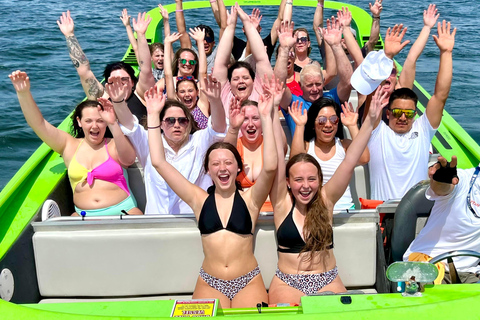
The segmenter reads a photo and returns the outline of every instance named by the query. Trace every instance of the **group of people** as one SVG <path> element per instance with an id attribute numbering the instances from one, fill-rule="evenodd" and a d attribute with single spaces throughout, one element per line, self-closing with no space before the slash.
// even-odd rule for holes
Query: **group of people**
<path id="1" fill-rule="evenodd" d="M 177 0 L 175 13 L 177 32 L 171 32 L 168 12 L 159 4 L 165 31 L 164 43 L 148 45 L 145 33 L 152 19 L 144 13 L 132 19 L 135 39 L 126 9 L 120 16 L 135 52 L 140 70 L 138 79 L 130 65 L 118 61 L 107 66 L 104 73 L 105 85 L 97 80 L 74 33 L 74 22 L 69 12 L 63 13 L 57 23 L 66 40 L 70 56 L 88 99 L 77 106 L 72 117 L 72 136 L 55 128 L 44 119 L 31 94 L 29 78 L 25 72 L 15 71 L 10 76 L 27 122 L 39 137 L 64 158 L 72 188 L 76 215 L 142 214 L 128 186 L 125 169 L 137 159 L 143 168 L 147 200 L 144 214 L 194 214 L 198 222 L 205 256 L 192 298 L 219 298 L 222 307 L 251 307 L 262 301 L 273 303 L 299 303 L 301 296 L 323 291 L 346 292 L 339 275 L 333 251 L 333 210 L 354 208 L 348 185 L 356 165 L 370 163 L 372 198 L 382 200 L 400 198 L 415 183 L 426 178 L 430 141 L 439 125 L 452 80 L 452 54 L 455 32 L 446 21 L 438 24 L 438 35 L 433 36 L 440 51 L 440 64 L 434 93 L 423 115 L 415 120 L 417 98 L 412 90 L 416 63 L 438 18 L 435 4 L 424 11 L 424 28 L 411 48 L 399 78 L 392 59 L 408 44 L 403 38 L 407 29 L 398 24 L 386 32 L 384 51 L 373 51 L 378 38 L 382 0 L 369 5 L 373 18 L 371 40 L 361 49 L 350 26 L 351 14 L 345 7 L 323 24 L 323 0 L 318 0 L 313 19 L 314 32 L 323 55 L 325 68 L 310 58 L 311 44 L 308 29 L 294 27 L 292 20 L 293 0 L 282 0 L 270 33 L 263 40 L 259 33 L 262 16 L 257 8 L 249 16 L 238 4 L 227 10 L 222 0 L 209 1 L 220 30 L 218 46 L 212 28 L 202 25 L 186 30 L 182 0 Z M 255 225 L 260 211 L 273 211 L 278 245 L 278 268 L 267 293 L 253 251 Z M 279 108 L 285 118 L 293 138 L 289 160 L 286 164 L 287 140 L 280 121 Z M 349 102 L 352 88 L 357 89 L 361 118 Z M 247 41 L 237 38 L 234 31 L 240 18 Z M 275 67 L 269 62 L 278 42 Z M 181 48 L 174 53 L 173 43 L 179 40 Z M 344 125 L 353 139 L 344 139 Z M 335 85 L 327 92 L 322 91 L 329 83 Z M 196 41 L 197 48 L 193 47 L 190 38 Z"/>

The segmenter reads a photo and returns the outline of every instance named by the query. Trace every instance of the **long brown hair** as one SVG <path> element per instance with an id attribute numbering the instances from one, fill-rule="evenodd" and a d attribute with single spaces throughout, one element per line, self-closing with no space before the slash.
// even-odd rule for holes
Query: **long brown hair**
<path id="1" fill-rule="evenodd" d="M 315 252 L 324 250 L 331 244 L 333 232 L 329 215 L 329 212 L 321 196 L 321 187 L 323 180 L 323 176 L 320 165 L 314 157 L 306 153 L 301 153 L 291 157 L 286 166 L 286 176 L 289 177 L 289 171 L 293 165 L 300 162 L 311 163 L 317 168 L 320 187 L 313 198 L 307 205 L 307 212 L 303 229 L 303 233 L 306 244 L 300 253 L 310 252 L 306 259 L 307 261 L 311 261 Z M 291 191 L 289 190 L 291 196 L 293 197 Z"/>
<path id="2" fill-rule="evenodd" d="M 195 61 L 197 61 L 197 63 L 195 66 L 194 71 L 192 75 L 195 79 L 198 79 L 199 71 L 199 60 L 198 56 L 194 50 L 186 48 L 180 48 L 175 54 L 172 63 L 173 76 L 178 76 L 178 72 L 179 70 L 178 65 L 180 58 L 181 53 L 186 52 L 190 52 L 194 57 Z"/>

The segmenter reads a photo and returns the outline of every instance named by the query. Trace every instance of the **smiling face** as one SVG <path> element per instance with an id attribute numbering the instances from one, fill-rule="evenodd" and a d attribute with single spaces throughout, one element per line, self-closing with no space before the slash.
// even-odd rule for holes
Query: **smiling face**
<path id="1" fill-rule="evenodd" d="M 191 130 L 191 123 L 189 123 L 185 126 L 181 125 L 177 119 L 174 124 L 170 124 L 164 119 L 172 117 L 177 118 L 182 117 L 186 117 L 184 112 L 181 108 L 173 106 L 167 109 L 162 120 L 161 124 L 161 128 L 167 141 L 169 141 L 176 144 L 181 143 L 186 139 Z"/>
<path id="2" fill-rule="evenodd" d="M 188 80 L 180 81 L 177 85 L 177 95 L 179 99 L 187 108 L 192 109 L 196 106 L 197 102 L 198 92 L 193 82 Z"/>
<path id="3" fill-rule="evenodd" d="M 248 69 L 241 67 L 233 70 L 231 80 L 230 82 L 231 86 L 231 90 L 233 95 L 243 101 L 247 99 L 251 94 L 253 90 L 253 80 L 250 74 Z"/>
<path id="4" fill-rule="evenodd" d="M 320 110 L 315 121 L 315 127 L 316 141 L 322 143 L 326 144 L 330 144 L 334 139 L 338 129 L 338 122 L 335 124 L 330 121 L 330 117 L 336 116 L 335 108 L 331 107 L 325 107 Z M 318 119 L 321 117 L 326 117 L 327 120 L 325 124 L 319 124 Z"/>
<path id="5" fill-rule="evenodd" d="M 162 50 L 158 49 L 156 49 L 151 56 L 153 64 L 156 69 L 163 70 L 164 68 L 164 53 Z"/>
<path id="6" fill-rule="evenodd" d="M 211 151 L 208 157 L 208 172 L 211 177 L 213 182 L 217 188 L 222 189 L 228 189 L 235 186 L 235 181 L 238 173 L 240 169 L 234 155 L 230 150 L 219 148 Z"/>
<path id="7" fill-rule="evenodd" d="M 402 134 L 409 132 L 413 125 L 414 118 L 407 118 L 404 113 L 398 118 L 394 117 L 391 110 L 396 109 L 416 110 L 415 101 L 408 99 L 395 99 L 391 103 L 387 112 L 387 117 L 389 120 L 389 126 L 395 133 Z"/>
<path id="8" fill-rule="evenodd" d="M 287 186 L 289 187 L 292 194 L 298 204 L 305 206 L 310 203 L 317 193 L 321 184 L 319 173 L 315 165 L 309 162 L 297 162 L 290 167 L 289 172 L 289 176 L 287 179 Z"/>
<path id="9" fill-rule="evenodd" d="M 310 47 L 311 43 L 312 42 L 308 41 L 308 34 L 305 32 L 301 30 L 300 30 L 295 33 L 295 34 L 297 41 L 295 45 L 295 50 L 297 54 L 301 53 L 308 52 L 308 48 Z"/>
<path id="10" fill-rule="evenodd" d="M 95 145 L 103 142 L 104 137 L 107 126 L 106 122 L 102 119 L 98 111 L 97 107 L 87 107 L 82 110 L 81 114 L 81 118 L 77 116 L 77 120 L 79 127 L 81 127 L 84 133 L 86 140 Z"/>
<path id="11" fill-rule="evenodd" d="M 300 86 L 303 91 L 302 97 L 307 101 L 312 102 L 318 99 L 323 96 L 323 83 L 322 78 L 320 74 L 306 74 L 300 82 Z"/>
<path id="12" fill-rule="evenodd" d="M 262 134 L 262 129 L 260 117 L 259 112 L 257 107 L 253 105 L 244 105 L 245 113 L 245 118 L 243 123 L 240 129 L 245 140 L 250 143 L 254 144 L 261 138 Z"/>
<path id="13" fill-rule="evenodd" d="M 387 100 L 395 89 L 397 82 L 397 69 L 394 67 L 389 77 L 381 83 L 381 85 L 387 94 L 386 98 Z"/>
<path id="14" fill-rule="evenodd" d="M 183 51 L 180 55 L 178 62 L 178 75 L 181 76 L 186 76 L 193 75 L 196 65 L 191 65 L 188 61 L 196 61 L 194 56 L 191 52 L 187 51 Z M 181 61 L 183 59 L 187 60 L 187 62 L 188 63 L 182 64 Z"/>

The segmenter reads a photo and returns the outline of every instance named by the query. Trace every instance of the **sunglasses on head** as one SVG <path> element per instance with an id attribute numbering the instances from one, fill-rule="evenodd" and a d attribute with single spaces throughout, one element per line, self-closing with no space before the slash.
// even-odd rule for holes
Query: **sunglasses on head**
<path id="1" fill-rule="evenodd" d="M 409 119 L 413 118 L 415 116 L 416 112 L 415 110 L 407 109 L 401 109 L 395 108 L 389 110 L 395 118 L 400 118 L 404 113 L 405 115 L 405 117 Z"/>
<path id="2" fill-rule="evenodd" d="M 164 121 L 168 127 L 174 126 L 177 121 L 178 121 L 179 125 L 183 127 L 185 127 L 188 125 L 189 121 L 190 120 L 186 117 L 176 117 L 178 118 L 172 117 L 166 117 L 168 118 L 164 118 L 163 122 Z"/>
<path id="3" fill-rule="evenodd" d="M 304 37 L 300 37 L 296 39 L 298 40 L 295 42 L 300 43 L 305 43 L 309 40 L 308 39 L 305 35 Z"/>
<path id="4" fill-rule="evenodd" d="M 328 118 L 324 116 L 321 116 L 317 118 L 317 123 L 320 125 L 325 125 L 327 122 L 327 120 L 330 121 L 331 124 L 334 125 L 338 124 L 339 120 L 339 117 L 335 115 L 333 115 Z"/>
<path id="5" fill-rule="evenodd" d="M 195 65 L 198 63 L 196 62 L 198 61 L 194 60 L 181 59 L 179 60 L 181 64 L 186 65 L 187 63 L 191 65 Z"/>
<path id="6" fill-rule="evenodd" d="M 214 42 L 214 37 L 205 36 L 204 40 L 208 43 L 210 43 Z"/>
<path id="7" fill-rule="evenodd" d="M 177 77 L 176 78 L 177 81 L 187 80 L 192 81 L 196 79 L 192 76 L 179 76 Z"/>

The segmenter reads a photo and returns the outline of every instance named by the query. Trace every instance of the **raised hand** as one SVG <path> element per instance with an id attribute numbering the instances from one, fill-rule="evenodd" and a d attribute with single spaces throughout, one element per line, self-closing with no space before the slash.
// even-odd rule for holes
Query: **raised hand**
<path id="1" fill-rule="evenodd" d="M 160 114 L 165 104 L 166 97 L 164 95 L 162 90 L 161 90 L 156 86 L 153 87 L 146 91 L 144 96 L 146 103 L 147 114 L 151 115 L 152 114 Z"/>
<path id="2" fill-rule="evenodd" d="M 17 93 L 29 92 L 30 90 L 30 83 L 29 78 L 26 72 L 21 71 L 17 70 L 9 75 L 9 77 Z"/>
<path id="3" fill-rule="evenodd" d="M 294 22 L 282 21 L 280 25 L 280 28 L 277 28 L 277 32 L 279 41 L 281 47 L 285 47 L 292 48 L 295 46 L 296 40 L 295 36 L 293 34 L 294 26 Z"/>
<path id="4" fill-rule="evenodd" d="M 358 114 L 357 112 L 353 110 L 353 108 L 352 103 L 345 101 L 342 105 L 342 109 L 341 120 L 343 125 L 347 127 L 356 126 L 357 126 Z"/>
<path id="5" fill-rule="evenodd" d="M 152 19 L 146 12 L 142 12 L 144 13 L 138 13 L 137 19 L 133 18 L 133 26 L 134 30 L 138 33 L 145 34 L 150 23 Z"/>
<path id="6" fill-rule="evenodd" d="M 221 88 L 221 83 L 211 74 L 209 75 L 203 79 L 201 79 L 200 85 L 200 89 L 209 99 L 210 100 L 220 100 Z"/>
<path id="7" fill-rule="evenodd" d="M 388 27 L 384 43 L 384 48 L 385 54 L 388 58 L 392 59 L 396 55 L 411 41 L 409 40 L 402 42 L 403 38 L 408 28 L 403 28 L 403 24 L 399 24 L 401 25 L 396 25 L 392 28 Z"/>
<path id="8" fill-rule="evenodd" d="M 455 41 L 456 28 L 454 28 L 452 32 L 451 29 L 451 24 L 449 21 L 447 24 L 445 20 L 443 20 L 441 24 L 440 21 L 437 26 L 438 34 L 438 36 L 434 35 L 433 36 L 434 40 L 439 48 L 441 52 L 452 52 L 453 50 L 454 45 Z"/>
<path id="9" fill-rule="evenodd" d="M 117 102 L 119 103 L 124 101 L 128 95 L 127 84 L 123 84 L 123 83 L 120 76 L 111 77 L 113 76 L 109 77 L 107 84 L 106 82 L 105 84 L 105 89 L 107 93 L 113 102 Z"/>
<path id="10" fill-rule="evenodd" d="M 429 178 L 438 182 L 446 183 L 454 185 L 458 184 L 459 180 L 456 169 L 457 163 L 457 157 L 453 155 L 450 163 L 443 156 L 439 156 L 437 161 L 434 165 L 430 166 L 428 172 Z"/>
<path id="11" fill-rule="evenodd" d="M 430 4 L 426 11 L 425 9 L 423 15 L 423 17 L 424 25 L 428 27 L 433 28 L 435 25 L 440 14 L 438 14 L 438 11 L 435 4 Z"/>
<path id="12" fill-rule="evenodd" d="M 230 102 L 229 117 L 229 123 L 230 127 L 236 130 L 240 128 L 244 121 L 245 117 L 245 108 L 241 108 L 241 102 L 238 98 L 232 97 Z"/>
<path id="13" fill-rule="evenodd" d="M 189 33 L 190 37 L 196 41 L 197 43 L 199 42 L 203 42 L 203 41 L 205 37 L 205 31 L 206 30 L 195 27 L 194 29 L 190 28 L 189 31 L 190 31 Z"/>
<path id="14" fill-rule="evenodd" d="M 98 106 L 98 111 L 101 117 L 107 124 L 108 125 L 112 125 L 116 123 L 116 119 L 117 119 L 112 102 L 109 100 L 101 97 L 97 99 L 101 106 Z"/>
<path id="15" fill-rule="evenodd" d="M 244 24 L 246 21 L 250 21 L 250 18 L 240 6 L 236 3 L 235 7 L 238 14 L 238 16 L 242 21 Z"/>
<path id="16" fill-rule="evenodd" d="M 331 47 L 340 44 L 341 40 L 342 33 L 341 29 L 341 25 L 338 20 L 339 19 L 335 19 L 332 15 L 331 19 L 327 19 L 327 28 L 324 28 L 323 33 L 323 37 L 325 42 Z"/>
<path id="17" fill-rule="evenodd" d="M 380 86 L 376 91 L 371 101 L 368 117 L 369 116 L 371 120 L 371 123 L 375 123 L 378 118 L 382 113 L 383 108 L 388 105 L 389 101 L 386 98 L 388 92 L 386 92 L 383 88 L 383 86 Z"/>
<path id="18" fill-rule="evenodd" d="M 280 80 L 276 78 L 274 73 L 270 78 L 266 73 L 262 82 L 262 87 L 263 91 L 269 94 L 273 95 L 273 100 L 274 106 L 279 106 L 282 99 L 285 88 L 283 84 Z"/>
<path id="19" fill-rule="evenodd" d="M 74 34 L 74 23 L 72 18 L 71 17 L 69 9 L 67 12 L 62 12 L 62 15 L 58 21 L 57 19 L 57 25 L 59 26 L 60 30 L 66 37 L 75 35 Z"/>
<path id="20" fill-rule="evenodd" d="M 237 10 L 236 6 L 232 6 L 230 12 L 227 9 L 227 26 L 236 26 L 237 18 L 238 13 Z"/>
<path id="21" fill-rule="evenodd" d="M 306 110 L 303 110 L 303 103 L 297 100 L 291 104 L 288 108 L 289 113 L 292 118 L 297 126 L 305 126 L 305 123 L 306 125 L 308 119 L 307 112 Z"/>
<path id="22" fill-rule="evenodd" d="M 375 0 L 375 3 L 372 5 L 373 4 L 369 3 L 369 8 L 371 12 L 373 17 L 379 17 L 383 8 L 382 4 L 383 0 Z"/>
<path id="23" fill-rule="evenodd" d="M 169 43 L 170 44 L 171 44 L 179 39 L 182 35 L 182 34 L 175 32 L 169 35 L 165 36 L 164 41 L 165 44 Z"/>
<path id="24" fill-rule="evenodd" d="M 342 7 L 342 9 L 337 12 L 337 18 L 339 23 L 344 27 L 350 27 L 352 18 L 351 12 L 349 11 L 348 7 Z"/>
<path id="25" fill-rule="evenodd" d="M 260 14 L 260 10 L 256 8 L 255 7 L 252 11 L 252 13 L 250 16 L 250 20 L 256 29 L 260 34 L 261 28 L 260 24 L 263 16 Z"/>
<path id="26" fill-rule="evenodd" d="M 130 26 L 130 19 L 131 17 L 128 13 L 127 9 L 123 9 L 122 14 L 122 16 L 120 16 L 120 19 L 125 27 Z"/>
<path id="27" fill-rule="evenodd" d="M 162 18 L 168 20 L 169 18 L 168 12 L 160 3 L 158 6 L 160 10 L 160 12 L 162 16 Z"/>

